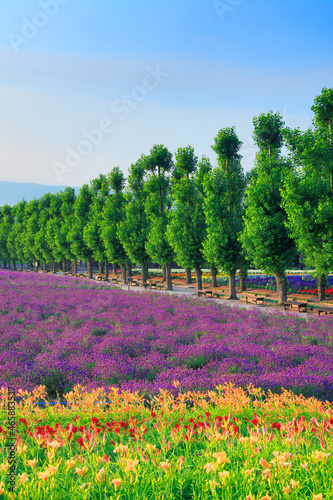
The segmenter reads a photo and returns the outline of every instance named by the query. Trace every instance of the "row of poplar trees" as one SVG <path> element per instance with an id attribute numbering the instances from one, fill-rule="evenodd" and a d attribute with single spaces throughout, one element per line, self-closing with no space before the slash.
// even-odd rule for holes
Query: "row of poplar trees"
<path id="1" fill-rule="evenodd" d="M 114 167 L 109 175 L 102 175 L 81 187 L 78 196 L 71 187 L 56 195 L 49 194 L 28 203 L 24 200 L 12 207 L 4 205 L 0 213 L 0 257 L 5 262 L 12 261 L 15 268 L 16 261 L 43 261 L 44 268 L 47 263 L 73 260 L 75 272 L 77 259 L 87 260 L 88 274 L 92 278 L 92 260 L 103 262 L 107 276 L 109 262 L 120 265 L 125 279 L 132 263 L 140 263 L 143 281 L 147 281 L 150 262 L 156 262 L 164 268 L 168 290 L 172 289 L 171 264 L 174 260 L 186 269 L 188 283 L 191 279 L 191 270 L 195 269 L 197 288 L 202 289 L 201 267 L 207 261 L 211 269 L 213 286 L 215 286 L 218 268 L 229 274 L 230 299 L 236 299 L 235 272 L 240 269 L 240 280 L 244 285 L 248 266 L 252 265 L 276 276 L 279 303 L 286 301 L 287 285 L 286 270 L 294 260 L 297 250 L 304 255 L 307 265 L 313 267 L 318 278 L 319 300 L 324 298 L 328 274 L 333 265 L 333 89 L 324 88 L 311 108 L 314 113 L 313 126 L 305 132 L 286 128 L 280 114 L 271 111 L 254 118 L 254 140 L 258 148 L 255 165 L 250 174 L 244 174 L 239 153 L 242 143 L 238 138 L 234 127 L 220 129 L 212 147 L 217 156 L 217 165 L 214 169 L 207 157 L 197 158 L 191 146 L 178 149 L 173 162 L 172 155 L 164 145 L 154 145 L 149 155 L 143 155 L 130 167 L 125 190 L 125 178 L 119 167 Z M 282 157 L 281 150 L 284 143 L 289 151 L 288 157 Z"/>

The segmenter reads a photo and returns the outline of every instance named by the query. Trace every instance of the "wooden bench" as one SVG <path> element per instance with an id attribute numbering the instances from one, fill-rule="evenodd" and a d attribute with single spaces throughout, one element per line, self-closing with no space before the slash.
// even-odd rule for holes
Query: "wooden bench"
<path id="1" fill-rule="evenodd" d="M 161 282 L 152 282 L 151 285 L 151 289 L 157 289 L 157 286 L 161 284 Z"/>
<path id="2" fill-rule="evenodd" d="M 245 302 L 248 303 L 254 303 L 258 305 L 259 303 L 262 304 L 264 303 L 264 300 L 268 297 L 264 296 L 260 296 L 249 293 L 243 293 L 241 298 L 245 298 Z"/>
<path id="3" fill-rule="evenodd" d="M 206 296 L 206 291 L 204 290 L 199 290 L 196 292 L 196 296 L 197 294 L 199 298 L 202 294 L 202 296 Z"/>
<path id="4" fill-rule="evenodd" d="M 212 296 L 214 298 L 220 299 L 224 299 L 228 297 L 228 294 L 226 294 L 223 292 L 221 292 L 213 291 Z"/>
<path id="5" fill-rule="evenodd" d="M 284 310 L 291 309 L 297 309 L 299 313 L 300 312 L 307 312 L 307 302 L 288 301 L 287 301 L 283 303 L 284 307 Z"/>
<path id="6" fill-rule="evenodd" d="M 95 274 L 94 279 L 98 281 L 103 281 L 104 279 L 104 275 L 96 275 Z"/>
<path id="7" fill-rule="evenodd" d="M 330 314 L 328 315 L 333 315 L 333 308 L 325 307 L 320 307 L 319 309 L 318 307 L 317 313 L 319 317 L 322 314 L 326 315 Z"/>
<path id="8" fill-rule="evenodd" d="M 149 282 L 145 282 L 142 284 L 145 289 L 147 288 L 151 289 L 151 283 Z"/>

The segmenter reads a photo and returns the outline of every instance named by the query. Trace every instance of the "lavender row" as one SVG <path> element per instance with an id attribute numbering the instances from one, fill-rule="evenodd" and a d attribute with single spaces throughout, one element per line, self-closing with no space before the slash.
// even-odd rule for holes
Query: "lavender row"
<path id="1" fill-rule="evenodd" d="M 2 270 L 0 274 L 0 386 L 10 384 L 18 388 L 29 389 L 41 384 L 46 386 L 50 395 L 69 391 L 77 382 L 91 388 L 114 385 L 124 390 L 139 391 L 146 395 L 156 394 L 162 388 L 175 394 L 180 391 L 214 389 L 216 385 L 229 381 L 243 387 L 250 383 L 274 391 L 280 391 L 281 387 L 323 399 L 333 400 L 333 318 L 311 318 L 307 321 L 292 314 L 286 316 L 277 311 L 247 310 L 154 292 L 135 293 L 114 289 L 106 284 L 96 285 L 77 279 L 55 276 L 35 275 Z"/>
<path id="2" fill-rule="evenodd" d="M 288 278 L 288 292 L 296 292 L 300 290 L 315 289 L 317 288 L 317 279 L 312 276 L 308 275 L 289 275 Z M 276 281 L 275 276 L 248 276 L 246 280 L 246 285 L 249 287 L 255 287 L 271 289 L 276 289 Z M 333 288 L 333 275 L 329 275 L 327 283 L 327 289 Z"/>

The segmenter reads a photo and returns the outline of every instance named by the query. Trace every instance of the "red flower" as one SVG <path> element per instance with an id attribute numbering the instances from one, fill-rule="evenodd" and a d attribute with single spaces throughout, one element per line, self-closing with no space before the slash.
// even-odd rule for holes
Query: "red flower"
<path id="1" fill-rule="evenodd" d="M 83 438 L 79 438 L 76 440 L 80 445 L 81 447 L 86 448 L 86 447 L 83 441 Z"/>
<path id="2" fill-rule="evenodd" d="M 256 414 L 252 420 L 250 420 L 246 418 L 244 419 L 247 420 L 249 422 L 250 422 L 256 427 L 258 425 L 258 421 L 256 417 Z"/>
<path id="3" fill-rule="evenodd" d="M 281 428 L 281 424 L 276 422 L 275 422 L 270 426 L 274 429 L 275 427 L 279 432 Z"/>

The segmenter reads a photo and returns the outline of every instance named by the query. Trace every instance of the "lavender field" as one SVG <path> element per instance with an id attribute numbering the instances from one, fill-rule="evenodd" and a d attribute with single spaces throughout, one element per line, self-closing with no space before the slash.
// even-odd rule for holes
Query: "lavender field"
<path id="1" fill-rule="evenodd" d="M 192 390 L 206 391 L 227 381 L 243 387 L 250 383 L 277 392 L 283 387 L 306 396 L 312 395 L 325 400 L 333 401 L 333 318 L 324 317 L 304 319 L 291 314 L 285 316 L 279 312 L 234 308 L 215 303 L 183 298 L 156 292 L 133 293 L 112 288 L 106 284 L 97 285 L 87 281 L 65 277 L 39 275 L 0 270 L 0 386 L 8 385 L 29 390 L 39 385 L 45 385 L 50 396 L 67 391 L 79 383 L 89 388 L 116 386 L 124 390 L 139 391 L 146 396 L 155 394 L 162 388 L 174 394 Z"/>

